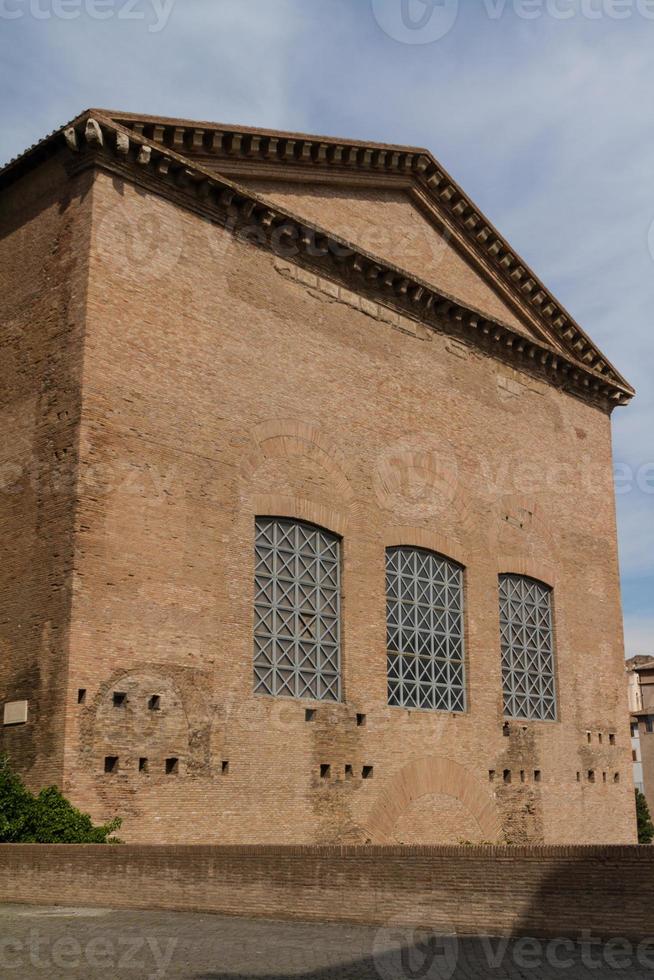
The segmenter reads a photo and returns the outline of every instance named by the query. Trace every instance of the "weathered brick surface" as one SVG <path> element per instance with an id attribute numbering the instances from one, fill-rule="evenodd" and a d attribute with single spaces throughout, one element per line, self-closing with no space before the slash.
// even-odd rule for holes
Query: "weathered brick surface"
<path id="1" fill-rule="evenodd" d="M 528 329 L 514 311 L 465 259 L 455 248 L 447 233 L 439 232 L 422 215 L 405 191 L 373 188 L 314 186 L 289 182 L 253 180 L 245 182 L 268 200 L 283 206 L 306 220 L 323 226 L 376 255 L 383 255 L 399 267 L 407 270 L 529 335 Z"/>
<path id="2" fill-rule="evenodd" d="M 57 157 L 3 193 L 0 214 L 0 491 L 0 537 L 3 545 L 0 566 L 0 689 L 3 701 L 29 700 L 29 722 L 25 726 L 7 727 L 1 732 L 2 746 L 35 787 L 63 778 L 64 707 L 67 694 L 67 656 L 74 542 L 73 519 L 81 396 L 80 385 L 86 287 L 88 279 L 90 203 L 86 195 L 90 176 L 69 181 Z"/>
<path id="3" fill-rule="evenodd" d="M 78 471 L 65 516 L 75 524 L 66 588 L 72 591 L 68 672 L 58 671 L 66 647 L 39 662 L 66 686 L 65 706 L 37 722 L 66 735 L 62 760 L 65 790 L 96 817 L 124 816 L 124 838 L 133 842 L 312 843 L 373 841 L 454 842 L 462 839 L 563 842 L 632 842 L 634 834 L 628 724 L 622 684 L 622 646 L 608 418 L 601 410 L 350 292 L 232 237 L 199 217 L 115 177 L 98 172 L 92 189 L 92 223 L 81 386 Z M 260 514 L 302 517 L 343 535 L 343 705 L 318 705 L 314 722 L 305 722 L 305 704 L 252 696 L 253 524 Z M 411 543 L 443 552 L 466 566 L 467 714 L 455 716 L 386 707 L 384 548 Z M 508 570 L 533 575 L 554 587 L 560 721 L 512 725 L 504 736 L 501 700 L 497 575 Z M 10 734 L 16 743 L 35 738 L 35 713 L 29 725 Z M 106 756 L 118 756 L 118 773 L 104 774 Z M 165 775 L 165 759 L 179 758 L 179 772 Z M 73 335 L 63 337 L 59 349 L 74 353 Z M 127 693 L 127 705 L 113 707 L 114 691 Z M 58 542 L 40 535 L 53 561 Z M 488 775 L 512 770 L 510 786 Z M 319 779 L 320 764 L 331 763 L 332 779 Z M 146 708 L 153 693 L 162 698 L 159 712 Z M 465 295 L 471 278 L 466 270 L 457 294 Z M 320 223 L 331 226 L 329 197 Z M 368 724 L 357 728 L 355 712 L 365 712 Z M 360 779 L 366 765 L 374 766 L 373 779 Z M 344 765 L 353 765 L 355 779 L 344 779 Z M 45 250 L 53 245 L 44 228 L 40 233 Z"/>
<path id="4" fill-rule="evenodd" d="M 403 923 L 464 935 L 580 936 L 587 929 L 597 938 L 640 938 L 654 935 L 654 850 L 640 847 L 262 847 L 98 845 L 77 846 L 1 845 L 0 850 L 0 884 L 4 902 L 42 903 L 45 897 L 60 905 L 212 911 L 235 915 L 388 925 Z"/>

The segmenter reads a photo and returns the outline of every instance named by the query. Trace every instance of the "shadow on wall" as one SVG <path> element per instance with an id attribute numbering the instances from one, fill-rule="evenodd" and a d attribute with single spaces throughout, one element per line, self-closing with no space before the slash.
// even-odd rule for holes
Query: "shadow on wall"
<path id="1" fill-rule="evenodd" d="M 223 972 L 195 974 L 194 980 L 287 980 L 334 980 L 339 977 L 354 980 L 475 980 L 493 976 L 501 980 L 524 980 L 529 977 L 541 980 L 594 978 L 602 980 L 619 976 L 625 980 L 641 980 L 651 972 L 654 962 L 651 944 L 646 952 L 636 946 L 609 947 L 584 938 L 574 940 L 560 937 L 555 940 L 472 938 L 453 940 L 433 936 L 379 955 L 331 963 L 308 972 L 283 971 L 267 973 Z"/>
<path id="2" fill-rule="evenodd" d="M 526 978 L 594 977 L 598 980 L 616 976 L 630 980 L 654 975 L 654 937 L 654 908 L 654 884 L 644 883 L 646 894 L 633 887 L 633 880 L 620 872 L 620 857 L 610 858 L 591 846 L 582 859 L 563 857 L 543 882 L 514 929 L 514 938 L 502 937 L 444 935 L 427 927 L 408 926 L 392 921 L 380 927 L 340 927 L 343 941 L 301 944 L 287 932 L 290 923 L 285 923 L 279 942 L 259 949 L 247 972 L 223 970 L 195 974 L 195 980 L 289 980 L 333 980 L 340 977 L 355 980 L 459 980 L 488 977 L 522 980 Z M 298 932 L 308 926 L 298 923 Z"/>

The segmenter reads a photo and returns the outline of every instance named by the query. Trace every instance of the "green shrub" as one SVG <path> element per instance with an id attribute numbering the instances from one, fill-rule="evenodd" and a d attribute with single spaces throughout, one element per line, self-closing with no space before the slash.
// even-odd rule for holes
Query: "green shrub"
<path id="1" fill-rule="evenodd" d="M 53 786 L 44 789 L 36 796 L 27 790 L 20 779 L 11 768 L 6 757 L 0 755 L 0 843 L 114 843 L 119 841 L 110 835 L 122 825 L 119 817 L 106 824 L 95 826 L 89 815 L 78 810 Z"/>
<path id="2" fill-rule="evenodd" d="M 639 844 L 650 844 L 654 836 L 654 826 L 651 819 L 648 804 L 644 794 L 635 788 L 638 839 Z"/>

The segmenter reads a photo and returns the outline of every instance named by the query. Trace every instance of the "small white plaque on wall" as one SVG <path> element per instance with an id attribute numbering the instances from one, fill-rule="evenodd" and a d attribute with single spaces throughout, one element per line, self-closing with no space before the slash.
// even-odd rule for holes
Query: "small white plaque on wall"
<path id="1" fill-rule="evenodd" d="M 9 725 L 27 723 L 28 707 L 28 700 L 21 700 L 23 701 L 8 702 L 4 704 L 4 712 L 3 721 L 4 725 Z"/>

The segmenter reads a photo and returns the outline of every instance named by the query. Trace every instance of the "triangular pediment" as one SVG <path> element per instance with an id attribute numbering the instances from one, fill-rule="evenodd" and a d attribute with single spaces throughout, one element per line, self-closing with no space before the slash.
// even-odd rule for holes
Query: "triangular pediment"
<path id="1" fill-rule="evenodd" d="M 531 324 L 519 315 L 490 278 L 486 277 L 458 248 L 447 230 L 440 228 L 421 211 L 408 188 L 396 187 L 364 188 L 337 183 L 325 184 L 294 181 L 250 179 L 240 181 L 271 203 L 289 210 L 311 223 L 325 227 L 338 236 L 420 278 L 466 305 L 504 322 L 525 335 L 542 341 L 545 334 L 536 332 Z M 559 350 L 558 342 L 549 337 Z"/>
<path id="2" fill-rule="evenodd" d="M 104 168 L 201 215 L 273 253 L 293 247 L 296 265 L 346 285 L 360 295 L 436 330 L 451 334 L 606 409 L 628 402 L 635 392 L 426 150 L 224 126 L 216 124 L 88 110 L 0 170 L 0 190 L 66 146 L 69 157 L 66 167 L 71 175 L 89 167 Z"/>
<path id="3" fill-rule="evenodd" d="M 427 149 L 388 144 L 371 144 L 322 136 L 231 126 L 208 122 L 103 111 L 116 122 L 223 175 L 246 185 L 264 187 L 271 182 L 311 186 L 309 194 L 285 192 L 288 209 L 309 206 L 309 196 L 338 186 L 352 202 L 350 224 L 354 226 L 364 190 L 383 190 L 386 195 L 403 191 L 435 232 L 427 250 L 442 256 L 443 266 L 440 270 L 433 261 L 428 268 L 406 270 L 424 279 L 441 287 L 451 295 L 586 366 L 633 394 L 632 388 L 502 236 Z M 317 217 L 312 204 L 313 221 L 331 230 L 328 208 Z M 386 230 L 384 208 L 377 207 L 379 230 Z M 382 257 L 404 269 L 407 265 L 387 252 Z M 345 229 L 345 223 L 335 213 L 332 220 Z M 429 237 L 423 225 L 418 236 Z M 455 288 L 446 289 L 445 280 L 455 284 Z M 394 250 L 402 251 L 398 240 Z M 476 295 L 482 304 L 472 301 Z"/>

